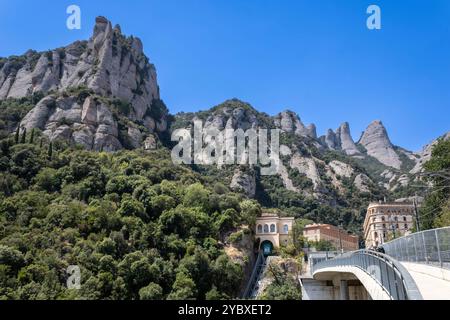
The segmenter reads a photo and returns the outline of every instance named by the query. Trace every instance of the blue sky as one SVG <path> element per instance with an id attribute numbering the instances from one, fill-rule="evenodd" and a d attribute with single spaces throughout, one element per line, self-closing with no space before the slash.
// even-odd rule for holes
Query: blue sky
<path id="1" fill-rule="evenodd" d="M 320 135 L 344 121 L 349 121 L 355 141 L 371 120 L 382 119 L 394 143 L 415 151 L 450 128 L 450 0 L 291 0 L 176 0 L 88 1 L 42 0 L 38 1 L 0 0 L 0 57 L 23 53 L 28 49 L 44 50 L 66 45 L 77 39 L 87 39 L 91 34 L 95 16 L 104 15 L 114 23 L 120 24 L 125 34 L 138 36 L 143 40 L 146 53 L 157 67 L 162 97 L 172 112 L 206 109 L 234 96 L 249 103 L 259 110 L 273 115 L 285 109 L 296 111 L 305 123 L 315 122 Z M 382 31 L 371 31 L 366 28 L 366 9 L 371 4 L 380 5 L 382 12 Z M 82 12 L 82 29 L 73 31 L 66 29 L 66 7 L 72 4 L 80 5 Z"/>

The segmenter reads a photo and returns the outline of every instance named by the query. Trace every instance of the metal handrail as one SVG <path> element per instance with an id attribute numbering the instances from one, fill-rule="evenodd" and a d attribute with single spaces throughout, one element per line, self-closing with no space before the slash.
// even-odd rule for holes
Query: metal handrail
<path id="1" fill-rule="evenodd" d="M 260 271 L 259 269 L 264 263 L 265 258 L 263 253 L 261 249 L 258 255 L 257 259 L 255 263 L 254 268 L 248 282 L 245 290 L 243 296 L 244 299 L 251 297 L 252 294 L 254 290 L 254 286 L 255 286 L 258 280 L 260 275 Z"/>
<path id="2" fill-rule="evenodd" d="M 362 250 L 347 253 L 329 260 L 320 262 L 313 266 L 312 273 L 324 268 L 343 266 L 350 266 L 359 268 L 376 281 L 389 296 L 393 300 L 421 300 L 423 299 L 413 279 L 405 267 L 396 260 L 389 256 L 375 251 Z"/>
<path id="3" fill-rule="evenodd" d="M 435 229 L 427 230 L 411 234 L 391 241 L 383 244 L 382 245 L 386 254 L 400 261 L 426 264 L 436 266 L 441 268 L 450 269 L 450 227 L 444 227 Z"/>

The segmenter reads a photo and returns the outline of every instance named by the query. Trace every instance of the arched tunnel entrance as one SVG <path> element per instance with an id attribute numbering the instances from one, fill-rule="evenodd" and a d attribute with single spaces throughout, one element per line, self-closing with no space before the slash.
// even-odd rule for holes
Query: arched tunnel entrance
<path id="1" fill-rule="evenodd" d="M 274 246 L 273 245 L 271 241 L 267 240 L 266 240 L 262 242 L 260 248 L 263 252 L 264 256 L 268 257 L 266 256 L 272 255 Z"/>

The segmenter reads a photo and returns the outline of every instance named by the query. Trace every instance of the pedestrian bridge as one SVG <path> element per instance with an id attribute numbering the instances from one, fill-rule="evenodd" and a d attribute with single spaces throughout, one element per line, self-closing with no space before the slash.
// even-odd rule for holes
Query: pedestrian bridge
<path id="1" fill-rule="evenodd" d="M 310 259 L 310 277 L 301 277 L 304 299 L 319 300 L 336 299 L 411 300 L 419 300 L 450 299 L 450 227 L 421 232 L 397 239 L 383 245 L 385 253 L 368 250 L 363 250 L 330 256 L 312 255 Z"/>

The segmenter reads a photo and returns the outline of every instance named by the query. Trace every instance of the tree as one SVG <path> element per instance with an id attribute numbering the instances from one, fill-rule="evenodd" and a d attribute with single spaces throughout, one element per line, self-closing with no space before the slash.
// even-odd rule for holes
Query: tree
<path id="1" fill-rule="evenodd" d="M 447 227 L 450 226 L 450 200 L 449 200 L 442 206 L 442 210 L 438 217 L 436 219 L 434 223 L 434 227 L 437 228 Z"/>
<path id="2" fill-rule="evenodd" d="M 41 189 L 50 192 L 54 192 L 59 190 L 61 186 L 61 180 L 59 176 L 58 171 L 52 168 L 44 168 L 38 173 L 34 179 L 36 185 Z"/>
<path id="3" fill-rule="evenodd" d="M 302 296 L 301 291 L 298 287 L 293 279 L 287 279 L 283 284 L 271 283 L 266 289 L 264 293 L 261 298 L 263 300 L 301 300 Z"/>
<path id="4" fill-rule="evenodd" d="M 117 193 L 118 195 L 122 195 L 125 193 L 132 194 L 133 191 L 132 180 L 130 177 L 123 175 L 118 175 L 120 176 L 116 176 L 109 180 L 106 186 L 106 192 L 109 193 Z"/>
<path id="5" fill-rule="evenodd" d="M 168 300 L 190 300 L 195 299 L 197 295 L 197 291 L 195 283 L 187 274 L 183 272 L 178 272 L 176 278 L 176 279 L 173 285 L 172 292 L 168 295 Z"/>
<path id="6" fill-rule="evenodd" d="M 53 154 L 53 142 L 50 142 L 48 147 L 47 156 L 49 160 L 52 160 Z"/>
<path id="7" fill-rule="evenodd" d="M 321 240 L 319 241 L 314 241 L 310 242 L 310 247 L 312 247 L 316 248 L 317 251 L 329 251 L 336 250 L 336 249 L 332 243 L 330 241 L 326 240 Z"/>
<path id="8" fill-rule="evenodd" d="M 215 262 L 212 269 L 213 275 L 213 282 L 218 291 L 227 295 L 228 296 L 236 296 L 240 284 L 243 277 L 243 271 L 242 266 L 238 264 L 231 261 L 227 255 L 223 254 L 224 255 L 219 256 Z"/>
<path id="9" fill-rule="evenodd" d="M 151 199 L 150 204 L 151 212 L 152 216 L 156 218 L 160 216 L 162 212 L 175 208 L 176 204 L 176 201 L 171 197 L 167 195 L 156 195 Z"/>
<path id="10" fill-rule="evenodd" d="M 199 207 L 206 211 L 210 210 L 209 209 L 209 191 L 202 185 L 198 183 L 189 186 L 186 190 L 185 194 L 183 198 L 183 204 L 188 207 Z"/>
<path id="11" fill-rule="evenodd" d="M 429 161 L 424 164 L 426 178 L 432 185 L 432 187 L 426 198 L 424 203 L 420 209 L 419 214 L 422 229 L 429 229 L 438 226 L 448 226 L 446 217 L 448 210 L 446 207 L 448 200 L 450 197 L 450 140 L 441 140 L 432 148 L 432 155 Z"/>
<path id="12" fill-rule="evenodd" d="M 150 283 L 149 285 L 139 290 L 139 296 L 140 300 L 161 300 L 163 297 L 163 292 L 161 286 L 155 283 Z"/>
<path id="13" fill-rule="evenodd" d="M 14 144 L 18 144 L 19 143 L 20 135 L 20 125 L 18 125 L 16 129 L 14 142 L 16 143 Z"/>
<path id="14" fill-rule="evenodd" d="M 303 230 L 306 225 L 313 223 L 313 221 L 308 219 L 296 219 L 292 227 L 292 231 L 293 243 L 297 252 L 303 251 L 302 250 L 306 243 L 306 239 L 303 236 Z"/>
<path id="15" fill-rule="evenodd" d="M 34 143 L 34 141 L 35 129 L 33 128 L 31 132 L 30 138 L 30 142 L 28 143 L 32 144 Z"/>
<path id="16" fill-rule="evenodd" d="M 262 296 L 262 300 L 301 300 L 301 289 L 296 279 L 298 276 L 290 274 L 287 271 L 283 270 L 277 265 L 271 263 L 268 267 L 268 271 L 273 280 L 269 285 L 264 291 Z"/>
<path id="17" fill-rule="evenodd" d="M 118 210 L 119 215 L 124 216 L 132 216 L 140 218 L 145 221 L 149 218 L 148 217 L 145 211 L 143 204 L 136 200 L 130 197 L 124 197 L 124 199 L 122 200 L 120 208 Z"/>
<path id="18" fill-rule="evenodd" d="M 26 138 L 27 130 L 28 129 L 24 128 L 22 134 L 20 143 L 23 144 L 27 143 L 26 142 Z"/>
<path id="19" fill-rule="evenodd" d="M 207 292 L 206 297 L 205 295 L 206 300 L 228 300 L 231 298 L 226 294 L 224 293 L 219 291 L 214 285 L 213 288 L 209 291 Z"/>
<path id="20" fill-rule="evenodd" d="M 195 247 L 193 254 L 188 252 L 185 257 L 181 260 L 179 265 L 178 270 L 185 273 L 190 276 L 196 285 L 197 293 L 199 298 L 203 299 L 205 294 L 210 290 L 211 286 L 211 272 L 210 259 L 206 252 L 203 248 L 199 247 Z"/>
<path id="21" fill-rule="evenodd" d="M 242 220 L 247 223 L 251 226 L 254 226 L 256 222 L 256 217 L 260 216 L 262 211 L 259 203 L 253 200 L 243 200 L 240 205 Z"/>
<path id="22" fill-rule="evenodd" d="M 21 144 L 11 147 L 11 166 L 9 170 L 11 173 L 15 174 L 20 177 L 29 181 L 38 173 L 41 168 L 43 164 L 40 154 L 40 150 L 36 147 L 31 145 L 26 145 Z"/>
<path id="23" fill-rule="evenodd" d="M 130 295 L 125 282 L 123 278 L 119 276 L 115 279 L 113 283 L 113 287 L 111 295 L 111 298 L 115 300 L 124 300 L 130 297 L 128 296 Z"/>

